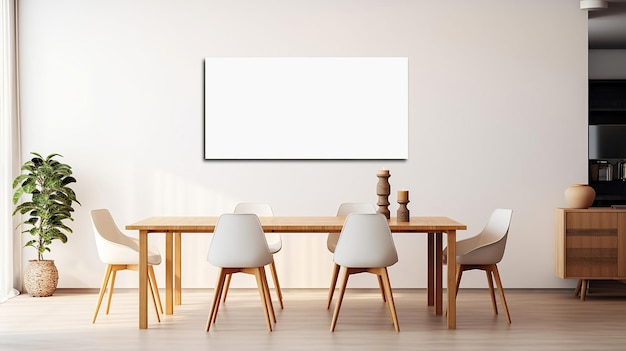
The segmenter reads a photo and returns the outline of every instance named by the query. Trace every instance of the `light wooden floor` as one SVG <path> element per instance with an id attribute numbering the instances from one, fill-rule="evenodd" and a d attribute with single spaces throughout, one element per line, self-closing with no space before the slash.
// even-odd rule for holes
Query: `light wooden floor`
<path id="1" fill-rule="evenodd" d="M 586 303 L 577 299 L 571 290 L 506 290 L 513 323 L 507 324 L 503 313 L 494 317 L 487 290 L 461 290 L 458 300 L 457 330 L 446 330 L 444 316 L 435 316 L 431 307 L 427 307 L 425 290 L 394 290 L 401 332 L 395 332 L 387 310 L 377 290 L 349 290 L 346 294 L 335 333 L 328 331 L 333 313 L 325 308 L 326 290 L 284 289 L 285 310 L 276 309 L 278 321 L 273 332 L 267 332 L 257 290 L 231 289 L 227 303 L 219 311 L 217 322 L 207 334 L 204 329 L 213 293 L 213 289 L 183 290 L 183 305 L 176 308 L 174 315 L 162 316 L 162 323 L 157 323 L 152 309 L 150 309 L 148 330 L 138 330 L 137 290 L 116 290 L 110 315 L 104 314 L 104 304 L 96 324 L 90 324 L 97 297 L 96 291 L 74 290 L 58 290 L 53 297 L 37 298 L 21 295 L 0 305 L 0 350 L 166 350 L 170 351 L 199 350 L 469 350 L 626 350 L 626 297 L 611 297 L 589 294 Z"/>

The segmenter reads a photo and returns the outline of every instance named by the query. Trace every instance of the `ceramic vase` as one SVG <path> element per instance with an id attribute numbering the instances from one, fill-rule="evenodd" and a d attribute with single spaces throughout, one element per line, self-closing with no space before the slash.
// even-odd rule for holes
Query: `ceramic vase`
<path id="1" fill-rule="evenodd" d="M 24 277 L 24 286 L 28 294 L 34 297 L 44 297 L 51 296 L 56 289 L 58 282 L 58 271 L 53 260 L 30 260 L 26 269 Z"/>
<path id="2" fill-rule="evenodd" d="M 569 208 L 580 209 L 585 209 L 591 206 L 595 199 L 596 194 L 594 189 L 590 186 L 586 184 L 573 184 L 565 189 L 565 198 Z"/>

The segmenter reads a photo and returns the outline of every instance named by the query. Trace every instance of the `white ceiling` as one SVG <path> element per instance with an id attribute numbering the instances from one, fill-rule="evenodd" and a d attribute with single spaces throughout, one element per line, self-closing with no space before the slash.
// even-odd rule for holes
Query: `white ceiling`
<path id="1" fill-rule="evenodd" d="M 589 11 L 588 18 L 589 49 L 626 49 L 626 0 L 609 0 L 608 8 L 603 10 Z"/>

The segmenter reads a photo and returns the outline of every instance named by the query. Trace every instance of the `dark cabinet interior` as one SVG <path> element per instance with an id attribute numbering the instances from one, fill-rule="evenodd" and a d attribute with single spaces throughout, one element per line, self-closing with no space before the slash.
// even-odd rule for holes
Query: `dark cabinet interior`
<path id="1" fill-rule="evenodd" d="M 589 184 L 596 190 L 596 199 L 593 206 L 600 207 L 606 207 L 616 205 L 626 205 L 626 80 L 590 80 L 588 89 L 589 97 L 588 101 L 589 135 Z"/>

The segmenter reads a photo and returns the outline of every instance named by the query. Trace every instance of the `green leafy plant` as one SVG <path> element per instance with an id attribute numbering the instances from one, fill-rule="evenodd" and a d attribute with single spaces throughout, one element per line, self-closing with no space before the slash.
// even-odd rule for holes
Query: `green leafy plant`
<path id="1" fill-rule="evenodd" d="M 55 156 L 63 156 L 58 154 L 51 154 L 44 159 L 40 154 L 32 152 L 34 157 L 22 165 L 21 170 L 26 172 L 16 177 L 13 182 L 13 204 L 16 204 L 23 195 L 30 195 L 30 201 L 21 202 L 14 210 L 13 215 L 19 213 L 23 215 L 28 213 L 29 218 L 21 224 L 31 227 L 21 233 L 28 233 L 35 238 L 26 243 L 25 247 L 30 246 L 35 248 L 38 253 L 38 260 L 43 260 L 43 253 L 50 250 L 50 246 L 53 240 L 59 240 L 64 243 L 68 242 L 66 233 L 72 233 L 71 228 L 64 224 L 64 220 L 73 220 L 72 215 L 74 202 L 78 203 L 75 192 L 67 185 L 77 181 L 72 175 L 71 167 L 54 159 Z"/>

